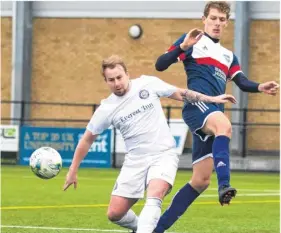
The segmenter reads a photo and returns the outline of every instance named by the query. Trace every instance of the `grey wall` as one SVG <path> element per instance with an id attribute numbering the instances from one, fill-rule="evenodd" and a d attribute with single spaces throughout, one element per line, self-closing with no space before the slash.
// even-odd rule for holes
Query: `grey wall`
<path id="1" fill-rule="evenodd" d="M 115 18 L 113 17 L 121 18 L 176 18 L 201 18 L 203 9 L 206 1 L 126 1 L 74 1 L 70 2 L 54 1 L 55 2 L 47 1 L 36 1 L 33 5 L 33 15 L 39 17 L 106 17 Z M 251 19 L 280 19 L 280 1 L 251 1 L 250 5 Z M 1 2 L 1 16 L 12 16 L 12 11 L 13 5 L 12 1 Z M 232 8 L 231 18 L 235 18 L 235 1 L 230 1 Z"/>

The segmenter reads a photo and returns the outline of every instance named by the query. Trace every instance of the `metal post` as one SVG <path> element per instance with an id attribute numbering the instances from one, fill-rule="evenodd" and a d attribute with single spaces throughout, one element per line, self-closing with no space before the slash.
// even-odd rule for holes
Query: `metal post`
<path id="1" fill-rule="evenodd" d="M 244 158 L 246 157 L 247 149 L 247 108 L 244 108 L 243 111 L 243 116 L 244 120 L 243 125 L 242 143 L 242 157 Z"/>
<path id="2" fill-rule="evenodd" d="M 249 5 L 250 3 L 246 1 L 236 1 L 235 4 L 236 9 L 235 12 L 235 31 L 234 48 L 234 52 L 240 62 L 240 65 L 245 75 L 248 76 L 249 44 L 249 36 L 250 20 L 249 16 L 250 14 Z M 232 122 L 238 123 L 238 125 L 233 127 L 233 131 L 231 143 L 231 151 L 237 153 L 241 155 L 244 152 L 242 151 L 243 145 L 243 127 L 240 126 L 245 122 L 243 111 L 233 110 L 231 114 L 232 118 Z M 233 95 L 237 98 L 238 104 L 232 106 L 232 108 L 236 108 L 241 109 L 247 108 L 248 104 L 248 94 L 242 91 L 233 83 Z"/>
<path id="3" fill-rule="evenodd" d="M 31 69 L 32 61 L 31 63 L 32 53 L 32 1 L 13 1 L 13 27 L 12 50 L 12 71 L 11 94 L 11 101 L 30 101 L 31 97 Z M 16 104 L 12 102 L 11 109 L 11 118 L 24 118 L 28 119 L 30 114 L 30 106 L 25 106 L 24 117 L 22 114 L 21 105 Z M 11 120 L 11 124 L 20 124 L 22 121 L 17 121 Z"/>
<path id="4" fill-rule="evenodd" d="M 169 126 L 170 124 L 171 110 L 171 107 L 169 106 L 165 107 L 167 108 L 167 122 Z"/>
<path id="5" fill-rule="evenodd" d="M 117 128 L 113 127 L 113 145 L 112 160 L 112 167 L 115 168 L 116 168 L 116 155 L 117 157 L 116 152 L 116 137 L 117 137 L 116 133 L 116 129 Z"/>
<path id="6" fill-rule="evenodd" d="M 97 106 L 98 105 L 94 104 L 92 110 L 93 108 L 93 114 L 96 110 Z"/>
<path id="7" fill-rule="evenodd" d="M 21 115 L 20 122 L 20 126 L 23 126 L 25 123 L 24 119 L 25 111 L 25 102 L 23 101 L 22 100 L 20 105 L 21 107 Z"/>

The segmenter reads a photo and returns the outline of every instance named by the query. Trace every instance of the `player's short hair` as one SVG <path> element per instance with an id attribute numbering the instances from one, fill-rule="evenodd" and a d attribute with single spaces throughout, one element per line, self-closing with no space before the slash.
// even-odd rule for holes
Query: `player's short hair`
<path id="1" fill-rule="evenodd" d="M 211 7 L 212 8 L 218 9 L 219 11 L 226 14 L 227 19 L 229 19 L 230 15 L 230 4 L 228 2 L 224 1 L 210 1 L 205 5 L 204 12 L 204 16 L 207 17 L 208 17 Z"/>
<path id="2" fill-rule="evenodd" d="M 123 60 L 120 56 L 116 55 L 113 55 L 107 58 L 102 61 L 102 65 L 101 72 L 105 79 L 105 75 L 104 73 L 107 68 L 113 69 L 114 68 L 118 65 L 122 66 L 125 72 L 127 73 L 127 68 Z"/>

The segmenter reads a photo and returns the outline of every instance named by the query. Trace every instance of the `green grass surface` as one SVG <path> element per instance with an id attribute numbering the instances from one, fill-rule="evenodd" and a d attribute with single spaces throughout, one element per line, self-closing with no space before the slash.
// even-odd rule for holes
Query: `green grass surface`
<path id="1" fill-rule="evenodd" d="M 67 192 L 63 192 L 62 188 L 67 169 L 63 169 L 57 177 L 51 180 L 42 180 L 33 175 L 29 167 L 15 166 L 2 166 L 1 170 L 2 202 L 1 206 L 2 232 L 7 233 L 37 233 L 56 232 L 60 233 L 73 232 L 81 233 L 86 232 L 112 232 L 116 230 L 127 231 L 107 221 L 106 213 L 111 191 L 120 170 L 108 169 L 80 169 L 79 173 L 77 190 L 70 188 Z M 189 209 L 168 232 L 195 233 L 280 233 L 279 225 L 280 217 L 279 174 L 257 173 L 236 173 L 232 172 L 232 185 L 238 189 L 238 195 L 229 206 L 221 207 L 217 200 L 217 191 L 216 176 L 213 175 L 210 187 Z M 177 177 L 173 191 L 164 201 L 163 210 L 167 207 L 175 192 L 188 181 L 191 175 L 191 171 L 179 171 Z M 144 201 L 142 200 L 133 208 L 136 213 L 140 213 Z M 18 226 L 18 228 L 11 228 L 11 226 Z"/>

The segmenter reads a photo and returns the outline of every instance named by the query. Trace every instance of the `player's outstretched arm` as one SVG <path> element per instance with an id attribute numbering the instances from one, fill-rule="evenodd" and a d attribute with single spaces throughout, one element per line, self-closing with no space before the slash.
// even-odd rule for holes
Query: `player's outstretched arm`
<path id="1" fill-rule="evenodd" d="M 98 135 L 94 135 L 88 130 L 86 130 L 84 134 L 78 144 L 75 151 L 71 166 L 70 166 L 68 174 L 67 174 L 65 183 L 63 189 L 64 191 L 68 189 L 68 187 L 72 185 L 73 184 L 75 189 L 77 186 L 77 175 L 78 169 L 82 160 L 84 159 L 88 152 L 91 146 Z"/>
<path id="2" fill-rule="evenodd" d="M 237 86 L 243 91 L 246 92 L 255 93 L 262 92 L 271 95 L 276 95 L 279 89 L 279 84 L 274 81 L 271 81 L 263 83 L 257 83 L 250 80 L 241 72 L 236 75 L 232 79 Z"/>
<path id="3" fill-rule="evenodd" d="M 178 61 L 178 56 L 179 58 L 180 54 L 184 52 L 180 47 L 181 46 L 177 46 L 175 49 L 162 55 L 159 57 L 158 58 L 155 64 L 155 69 L 158 71 L 162 71 L 166 70 L 169 66 Z"/>
<path id="4" fill-rule="evenodd" d="M 196 28 L 189 31 L 184 38 L 180 41 L 181 43 L 176 46 L 174 46 L 173 50 L 170 51 L 162 55 L 158 58 L 156 62 L 155 67 L 157 71 L 163 71 L 167 69 L 170 65 L 178 61 L 178 59 L 183 60 L 179 58 L 181 58 L 181 54 L 182 54 L 201 39 L 202 35 L 204 34 L 202 30 Z"/>
<path id="5" fill-rule="evenodd" d="M 177 91 L 170 96 L 168 97 L 177 100 L 186 102 L 191 103 L 199 102 L 212 103 L 228 103 L 226 102 L 236 103 L 236 100 L 234 96 L 227 94 L 225 94 L 217 96 L 209 96 L 202 94 L 198 92 L 187 89 L 177 89 Z"/>

